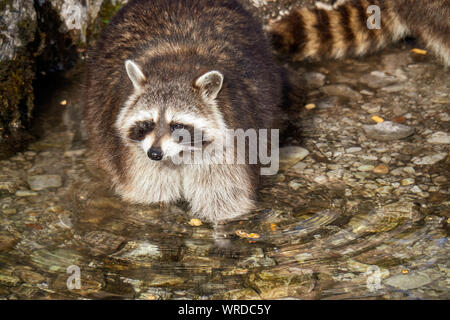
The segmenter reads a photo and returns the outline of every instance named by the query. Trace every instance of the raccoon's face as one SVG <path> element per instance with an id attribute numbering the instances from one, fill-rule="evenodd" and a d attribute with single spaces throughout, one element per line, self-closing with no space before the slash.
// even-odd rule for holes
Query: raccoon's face
<path id="1" fill-rule="evenodd" d="M 148 80 L 139 66 L 131 60 L 127 60 L 125 64 L 127 73 L 134 87 L 134 92 L 121 110 L 116 122 L 116 126 L 123 141 L 144 154 L 152 161 L 161 161 L 169 160 L 175 156 L 181 156 L 183 152 L 191 152 L 210 144 L 220 139 L 225 127 L 222 116 L 218 110 L 215 100 L 222 87 L 223 77 L 219 71 L 209 71 L 193 81 L 179 80 L 158 85 Z"/>

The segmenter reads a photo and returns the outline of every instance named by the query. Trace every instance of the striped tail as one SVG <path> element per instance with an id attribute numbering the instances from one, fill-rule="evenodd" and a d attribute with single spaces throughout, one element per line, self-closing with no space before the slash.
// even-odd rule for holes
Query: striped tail
<path id="1" fill-rule="evenodd" d="M 331 58 L 336 59 L 349 56 L 358 56 L 379 50 L 390 43 L 399 40 L 409 34 L 408 28 L 402 24 L 392 5 L 392 1 L 384 0 L 349 0 L 338 2 L 339 4 L 333 7 L 324 5 L 320 5 L 313 9 L 303 8 L 292 11 L 280 20 L 272 23 L 269 28 L 275 48 L 283 53 L 288 54 L 297 62 L 305 59 L 316 60 Z M 369 10 L 372 5 L 380 7 L 380 29 L 369 28 L 367 23 L 372 21 L 375 11 Z"/>

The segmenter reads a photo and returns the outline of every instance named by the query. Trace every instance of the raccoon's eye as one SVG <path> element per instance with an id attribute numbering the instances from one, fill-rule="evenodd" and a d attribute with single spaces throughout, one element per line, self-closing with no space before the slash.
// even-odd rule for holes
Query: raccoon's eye
<path id="1" fill-rule="evenodd" d="M 129 138 L 132 140 L 140 141 L 144 139 L 147 134 L 151 132 L 154 128 L 154 123 L 151 121 L 141 121 L 139 122 L 138 122 L 130 129 L 129 134 Z"/>
<path id="2" fill-rule="evenodd" d="M 185 128 L 186 127 L 182 124 L 172 124 L 171 123 L 170 128 L 172 132 L 176 130 L 180 130 Z"/>

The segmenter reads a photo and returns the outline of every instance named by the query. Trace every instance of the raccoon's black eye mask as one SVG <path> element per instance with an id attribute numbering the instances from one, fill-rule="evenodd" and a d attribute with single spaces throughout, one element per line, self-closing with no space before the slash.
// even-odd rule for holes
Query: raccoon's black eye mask
<path id="1" fill-rule="evenodd" d="M 138 121 L 134 126 L 130 128 L 129 133 L 129 138 L 132 140 L 138 141 L 142 141 L 148 133 L 150 133 L 154 128 L 155 124 L 151 121 Z"/>

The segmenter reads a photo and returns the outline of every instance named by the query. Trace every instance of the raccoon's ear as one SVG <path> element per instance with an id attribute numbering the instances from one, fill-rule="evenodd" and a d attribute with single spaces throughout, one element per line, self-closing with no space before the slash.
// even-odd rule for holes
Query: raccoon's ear
<path id="1" fill-rule="evenodd" d="M 125 62 L 125 66 L 128 76 L 132 82 L 135 89 L 137 89 L 141 88 L 144 83 L 146 79 L 146 78 L 141 69 L 136 63 L 131 60 L 126 60 Z"/>
<path id="2" fill-rule="evenodd" d="M 210 100 L 214 100 L 217 96 L 221 89 L 223 84 L 223 74 L 218 71 L 213 70 L 206 73 L 201 76 L 195 80 L 195 86 L 199 89 L 201 94 L 205 99 Z"/>

